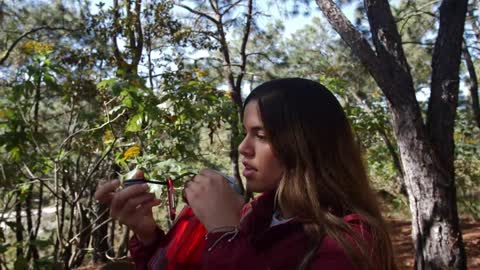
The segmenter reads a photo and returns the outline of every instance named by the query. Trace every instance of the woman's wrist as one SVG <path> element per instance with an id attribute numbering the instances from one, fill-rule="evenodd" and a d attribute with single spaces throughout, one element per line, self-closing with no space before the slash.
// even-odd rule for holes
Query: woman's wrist
<path id="1" fill-rule="evenodd" d="M 142 228 L 142 230 L 140 231 L 135 232 L 136 237 L 144 246 L 148 246 L 152 244 L 156 241 L 158 234 L 159 231 L 157 226 L 156 224 L 152 224 L 152 226 L 148 226 L 148 228 Z"/>
<path id="2" fill-rule="evenodd" d="M 211 231 L 219 228 L 238 227 L 240 223 L 240 218 L 238 217 L 239 218 L 234 217 L 227 221 L 228 220 L 224 220 L 210 223 L 204 224 L 205 228 L 208 230 L 206 231 Z"/>

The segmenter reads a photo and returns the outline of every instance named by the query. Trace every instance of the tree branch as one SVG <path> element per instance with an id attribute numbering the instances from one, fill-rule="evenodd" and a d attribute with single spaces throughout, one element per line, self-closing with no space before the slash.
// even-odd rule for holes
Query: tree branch
<path id="1" fill-rule="evenodd" d="M 7 51 L 4 56 L 0 59 L 0 65 L 4 65 L 3 64 L 8 58 L 10 54 L 18 43 L 24 38 L 28 36 L 29 35 L 42 30 L 47 30 L 54 31 L 58 30 L 71 31 L 76 31 L 73 29 L 69 29 L 62 27 L 41 26 L 41 27 L 34 28 L 24 33 L 13 42 L 7 50 Z"/>
<path id="2" fill-rule="evenodd" d="M 82 194 L 83 194 L 90 183 L 90 181 L 93 175 L 99 166 L 103 161 L 110 153 L 113 150 L 117 140 L 117 138 L 115 138 L 105 153 L 105 154 L 98 158 L 93 167 L 90 171 L 85 180 L 84 179 L 84 184 L 80 192 L 79 192 L 77 197 L 73 200 L 73 204 L 75 204 L 82 198 Z"/>
<path id="3" fill-rule="evenodd" d="M 387 0 L 366 0 L 365 5 L 372 35 L 372 39 L 376 49 L 377 54 L 381 60 L 383 65 L 383 72 L 388 74 L 392 78 L 399 76 L 404 76 L 403 80 L 407 80 L 413 84 L 413 79 L 411 78 L 410 71 L 403 49 L 400 35 L 396 26 L 395 20 L 391 12 L 390 6 Z M 408 93 L 413 95 L 415 93 Z"/>
<path id="4" fill-rule="evenodd" d="M 137 36 L 136 37 L 136 45 L 134 53 L 135 56 L 134 61 L 136 67 L 140 62 L 142 54 L 143 48 L 143 33 L 141 21 L 141 0 L 137 0 L 135 6 L 135 31 Z"/>
<path id="5" fill-rule="evenodd" d="M 434 46 L 434 43 L 426 43 L 418 41 L 402 41 L 402 44 L 414 44 L 424 46 Z"/>
<path id="6" fill-rule="evenodd" d="M 241 92 L 240 94 L 242 80 L 244 76 L 246 67 L 247 61 L 246 47 L 249 40 L 249 35 L 251 31 L 252 20 L 253 0 L 248 0 L 247 16 L 242 41 L 240 52 L 241 58 L 240 68 L 240 72 L 237 77 L 235 91 L 236 89 L 236 94 L 234 102 L 235 101 L 240 108 L 242 105 L 241 96 Z"/>
<path id="7" fill-rule="evenodd" d="M 119 23 L 120 15 L 119 11 L 118 0 L 113 0 L 113 14 L 114 12 L 113 21 L 113 28 L 114 28 L 112 33 L 113 49 L 115 59 L 117 63 L 117 68 L 121 68 L 127 65 L 122 56 L 119 49 L 117 41 L 117 33 L 121 31 L 121 28 Z"/>
<path id="8" fill-rule="evenodd" d="M 431 92 L 427 115 L 427 128 L 433 143 L 434 147 L 440 156 L 441 161 L 443 165 L 453 166 L 453 153 L 454 149 L 453 132 L 458 98 L 459 84 L 459 75 L 464 27 L 467 9 L 467 0 L 444 0 L 440 7 L 440 19 L 438 35 L 435 44 L 432 60 Z"/>
<path id="9" fill-rule="evenodd" d="M 239 0 L 231 4 L 222 12 L 220 13 L 223 15 L 227 14 L 230 10 L 244 0 Z M 250 3 L 249 4 L 250 6 Z"/>
<path id="10" fill-rule="evenodd" d="M 209 0 L 209 3 L 212 9 L 212 11 L 213 9 L 215 13 L 219 13 L 218 1 Z"/>
<path id="11" fill-rule="evenodd" d="M 185 9 L 192 13 L 205 18 L 211 21 L 215 24 L 216 24 L 220 23 L 214 18 L 207 14 L 193 9 L 185 5 L 181 4 L 174 4 Z"/>
<path id="12" fill-rule="evenodd" d="M 260 52 L 253 52 L 255 53 L 250 53 L 246 54 L 247 59 L 248 57 L 253 55 L 257 55 L 261 56 L 269 61 L 270 63 L 275 64 L 276 64 L 267 54 Z"/>
<path id="13" fill-rule="evenodd" d="M 39 177 L 35 176 L 25 163 L 24 162 L 23 167 L 26 172 L 26 173 L 22 171 L 23 174 L 30 180 L 37 180 L 51 192 L 53 196 L 61 200 L 64 200 L 45 182 L 45 180 Z M 70 205 L 72 205 L 71 202 L 70 203 L 67 199 L 64 201 Z"/>
<path id="14" fill-rule="evenodd" d="M 317 5 L 319 6 L 322 12 L 334 29 L 349 46 L 352 50 L 354 54 L 358 56 L 360 60 L 367 68 L 374 77 L 377 77 L 376 73 L 379 73 L 381 69 L 379 60 L 377 56 L 366 39 L 362 35 L 353 25 L 334 2 L 333 0 L 316 0 Z"/>
<path id="15" fill-rule="evenodd" d="M 93 128 L 89 129 L 82 129 L 75 132 L 71 134 L 64 140 L 60 146 L 60 149 L 62 149 L 65 144 L 71 139 L 77 135 L 83 132 L 89 132 L 101 129 L 117 120 L 119 118 L 127 111 L 125 110 L 122 111 L 122 112 L 113 119 L 108 121 L 104 123 L 98 127 Z"/>

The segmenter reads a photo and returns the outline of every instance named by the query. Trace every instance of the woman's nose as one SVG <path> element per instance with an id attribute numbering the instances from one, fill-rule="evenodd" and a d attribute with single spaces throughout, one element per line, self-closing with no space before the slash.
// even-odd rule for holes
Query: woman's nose
<path id="1" fill-rule="evenodd" d="M 248 140 L 248 135 L 244 137 L 244 138 L 240 144 L 238 148 L 240 154 L 244 156 L 252 156 L 253 152 L 253 150 Z"/>

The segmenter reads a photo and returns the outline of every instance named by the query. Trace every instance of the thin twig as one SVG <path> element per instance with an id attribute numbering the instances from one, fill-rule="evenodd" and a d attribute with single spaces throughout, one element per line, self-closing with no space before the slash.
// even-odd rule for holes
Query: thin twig
<path id="1" fill-rule="evenodd" d="M 39 177 L 35 176 L 25 163 L 23 163 L 23 167 L 26 171 L 28 175 L 25 175 L 25 174 L 22 170 L 22 173 L 30 180 L 37 180 L 43 185 L 57 198 L 62 200 L 62 198 L 53 190 L 51 188 L 48 184 L 45 183 L 45 180 Z M 67 200 L 65 201 L 71 206 L 72 204 Z"/>
<path id="2" fill-rule="evenodd" d="M 95 131 L 101 129 L 115 121 L 123 115 L 126 111 L 125 108 L 122 112 L 113 119 L 106 122 L 101 125 L 101 126 L 89 129 L 82 129 L 75 132 L 71 134 L 64 140 L 60 146 L 60 149 L 62 149 L 65 144 L 72 138 L 79 134 L 80 133 L 84 132 L 88 132 Z"/>
<path id="3" fill-rule="evenodd" d="M 75 239 L 88 229 L 94 224 L 101 218 L 110 210 L 107 208 L 93 221 L 92 221 L 90 225 L 87 226 L 81 231 L 71 238 L 68 242 L 70 244 L 72 244 Z M 111 221 L 113 219 L 110 217 L 103 222 L 92 229 L 91 233 L 92 233 L 105 224 Z"/>

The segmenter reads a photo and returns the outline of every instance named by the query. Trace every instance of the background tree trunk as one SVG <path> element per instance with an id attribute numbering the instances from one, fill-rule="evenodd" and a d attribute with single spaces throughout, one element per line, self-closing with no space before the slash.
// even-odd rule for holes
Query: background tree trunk
<path id="1" fill-rule="evenodd" d="M 103 204 L 97 203 L 96 208 L 96 216 L 98 220 L 95 225 L 96 230 L 92 233 L 93 243 L 93 262 L 97 264 L 104 263 L 108 261 L 106 254 L 111 250 L 109 245 L 108 236 L 109 235 L 108 230 L 109 224 L 104 222 L 109 218 L 108 212 L 108 208 Z"/>
<path id="2" fill-rule="evenodd" d="M 476 72 L 474 64 L 472 60 L 471 54 L 466 46 L 464 46 L 464 56 L 466 64 L 470 79 L 470 86 L 469 86 L 471 101 L 471 105 L 472 111 L 477 127 L 479 127 L 480 129 L 480 108 L 478 90 L 478 79 L 476 75 Z M 480 38 L 480 34 L 479 32 L 479 36 Z"/>
<path id="3" fill-rule="evenodd" d="M 16 220 L 16 224 L 15 229 L 17 246 L 16 247 L 16 258 L 19 258 L 24 257 L 23 242 L 24 241 L 23 236 L 23 229 L 21 213 L 22 207 L 22 203 L 20 191 L 17 191 L 16 194 L 15 210 Z"/>
<path id="4" fill-rule="evenodd" d="M 465 19 L 467 1 L 443 1 L 440 10 L 440 27 L 432 61 L 432 91 L 429 107 L 428 125 L 424 124 L 419 105 L 416 99 L 412 76 L 404 53 L 400 37 L 387 0 L 364 0 L 375 50 L 374 51 L 366 39 L 353 26 L 332 0 L 316 0 L 318 5 L 332 26 L 340 35 L 367 68 L 387 98 L 393 118 L 393 126 L 399 148 L 405 175 L 405 179 L 412 216 L 412 231 L 416 254 L 416 269 L 466 269 L 466 257 L 461 233 L 459 229 L 453 166 L 453 128 L 458 90 L 458 77 L 463 30 Z"/>

